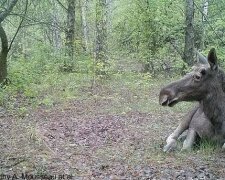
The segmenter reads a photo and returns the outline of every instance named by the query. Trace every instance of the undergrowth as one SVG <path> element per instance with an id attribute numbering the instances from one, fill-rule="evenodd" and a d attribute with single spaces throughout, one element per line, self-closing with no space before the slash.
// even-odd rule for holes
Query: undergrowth
<path id="1" fill-rule="evenodd" d="M 162 111 L 166 112 L 171 111 L 171 108 L 163 108 L 158 105 L 158 95 L 161 87 L 175 79 L 176 78 L 154 77 L 149 73 L 142 73 L 137 71 L 129 70 L 136 67 L 130 68 L 128 64 L 123 70 L 117 71 L 116 66 L 121 62 L 113 60 L 111 61 L 113 65 L 108 70 L 107 79 L 101 76 L 97 76 L 94 71 L 96 69 L 94 61 L 90 56 L 77 56 L 73 72 L 68 73 L 61 70 L 63 59 L 59 56 L 51 56 L 49 52 L 42 53 L 42 56 L 38 50 L 32 57 L 26 59 L 22 57 L 9 60 L 9 70 L 8 77 L 10 80 L 11 84 L 0 89 L 0 106 L 2 106 L 9 110 L 14 111 L 21 116 L 25 116 L 29 111 L 30 108 L 34 108 L 40 106 L 44 106 L 50 108 L 56 104 L 66 102 L 72 100 L 77 100 L 88 99 L 97 101 L 100 100 L 110 101 L 113 106 L 107 106 L 101 111 L 104 113 L 118 113 L 123 114 L 130 111 L 151 112 L 157 112 Z M 191 106 L 186 103 L 181 103 L 180 105 L 175 107 L 172 111 L 185 112 Z M 134 67 L 134 62 L 130 64 Z"/>

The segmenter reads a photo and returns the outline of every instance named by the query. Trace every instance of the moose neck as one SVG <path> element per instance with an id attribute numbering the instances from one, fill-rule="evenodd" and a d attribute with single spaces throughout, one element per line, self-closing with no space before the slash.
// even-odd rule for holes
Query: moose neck
<path id="1" fill-rule="evenodd" d="M 225 93 L 224 93 L 221 85 L 217 84 L 209 88 L 209 92 L 206 96 L 201 103 L 202 105 L 203 110 L 205 114 L 210 120 L 212 123 L 212 124 L 220 126 L 223 121 L 225 121 Z"/>

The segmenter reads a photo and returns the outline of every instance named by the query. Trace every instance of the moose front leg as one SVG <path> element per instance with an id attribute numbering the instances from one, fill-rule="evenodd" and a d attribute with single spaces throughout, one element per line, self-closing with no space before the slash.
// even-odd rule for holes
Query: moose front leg
<path id="1" fill-rule="evenodd" d="M 177 140 L 182 133 L 189 128 L 190 123 L 194 115 L 197 111 L 199 108 L 199 106 L 198 106 L 194 108 L 189 112 L 187 114 L 185 117 L 186 117 L 179 125 L 173 133 L 167 138 L 166 143 L 168 143 L 164 146 L 163 150 L 164 152 L 168 152 L 175 148 L 177 143 Z"/>
<path id="2" fill-rule="evenodd" d="M 222 150 L 225 151 L 225 142 L 222 147 Z"/>
<path id="3" fill-rule="evenodd" d="M 163 150 L 164 152 L 168 152 L 172 150 L 176 147 L 178 137 L 187 129 L 188 129 L 189 125 L 188 121 L 182 121 L 172 134 L 167 138 L 166 143 L 168 143 L 164 146 Z"/>
<path id="4" fill-rule="evenodd" d="M 193 129 L 189 129 L 187 135 L 187 136 L 183 144 L 182 151 L 184 150 L 188 150 L 192 149 L 193 146 L 195 142 L 197 135 L 196 131 Z"/>
<path id="5" fill-rule="evenodd" d="M 225 151 L 225 141 L 224 136 L 225 138 L 225 133 L 223 135 L 222 141 L 221 139 L 223 145 L 222 148 L 223 151 Z M 225 132 L 225 123 L 223 120 L 222 127 L 222 132 Z"/>

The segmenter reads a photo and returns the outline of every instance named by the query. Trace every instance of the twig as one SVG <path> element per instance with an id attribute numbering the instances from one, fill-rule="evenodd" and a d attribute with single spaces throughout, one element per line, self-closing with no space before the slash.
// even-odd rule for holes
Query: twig
<path id="1" fill-rule="evenodd" d="M 25 161 L 26 161 L 25 157 L 24 159 L 22 159 L 10 165 L 4 166 L 6 168 L 10 168 L 16 166 L 21 163 Z"/>
<path id="2" fill-rule="evenodd" d="M 60 6 L 64 8 L 67 12 L 69 10 L 58 0 L 56 0 Z"/>

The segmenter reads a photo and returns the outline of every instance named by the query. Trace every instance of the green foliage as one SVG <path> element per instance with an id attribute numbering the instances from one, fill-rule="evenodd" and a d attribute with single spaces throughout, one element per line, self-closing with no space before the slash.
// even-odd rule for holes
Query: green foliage
<path id="1" fill-rule="evenodd" d="M 84 43 L 82 17 L 82 5 L 84 1 L 79 2 L 76 7 L 76 26 L 74 42 L 75 50 L 73 63 L 65 55 L 65 27 L 66 13 L 65 9 L 54 1 L 42 1 L 36 1 L 29 6 L 28 17 L 24 23 L 24 27 L 17 37 L 12 50 L 12 55 L 9 60 L 9 71 L 8 76 L 12 83 L 0 90 L 0 104 L 7 105 L 7 102 L 11 102 L 18 98 L 27 99 L 29 103 L 34 103 L 52 107 L 56 102 L 66 99 L 76 98 L 80 96 L 79 89 L 82 85 L 87 84 L 92 85 L 96 81 L 103 84 L 111 80 L 115 77 L 122 77 L 125 73 L 124 84 L 128 81 L 141 77 L 142 82 L 136 82 L 142 85 L 148 84 L 148 79 L 152 80 L 157 75 L 160 77 L 167 77 L 175 74 L 179 74 L 184 71 L 189 71 L 189 67 L 182 61 L 182 49 L 184 45 L 184 2 L 167 0 L 160 1 L 156 0 L 136 0 L 132 1 L 126 0 L 123 1 L 119 0 L 114 1 L 108 10 L 107 33 L 107 46 L 108 52 L 103 55 L 107 56 L 107 62 L 96 62 L 93 57 L 96 49 L 95 45 L 96 37 L 95 31 L 96 11 L 96 1 L 88 1 L 87 6 L 86 19 L 87 23 L 89 51 L 84 51 Z M 217 2 L 212 1 L 209 5 L 209 13 L 208 22 L 204 25 L 206 29 L 206 34 L 205 41 L 206 51 L 212 46 L 216 47 L 218 55 L 222 66 L 225 66 L 224 44 L 220 41 L 224 41 L 224 17 L 220 16 L 223 14 Z M 196 7 L 195 20 L 196 47 L 200 47 L 202 32 L 202 15 Z M 14 18 L 9 16 L 10 23 L 5 21 L 4 26 L 7 30 L 7 35 L 12 38 L 16 29 L 12 24 L 18 24 L 20 17 Z M 20 4 L 15 8 L 15 12 L 21 12 Z M 195 1 L 199 8 L 202 1 Z M 130 89 L 138 84 L 130 84 Z M 62 5 L 66 6 L 66 1 L 62 1 Z M 57 38 L 53 35 L 57 33 Z M 55 42 L 55 38 L 60 42 Z M 143 75 L 142 72 L 148 72 Z M 17 106 L 14 104 L 9 106 Z M 68 62 L 65 67 L 65 62 Z"/>
<path id="2" fill-rule="evenodd" d="M 168 54 L 172 54 L 170 44 L 167 43 L 172 39 L 175 39 L 179 41 L 179 38 L 183 38 L 183 19 L 180 10 L 183 9 L 183 4 L 181 3 L 177 6 L 178 1 L 170 1 L 144 0 L 138 1 L 134 0 L 136 1 L 129 2 L 129 6 L 124 5 L 118 9 L 120 17 L 115 20 L 116 27 L 115 32 L 117 35 L 119 46 L 124 49 L 126 49 L 131 53 L 136 53 L 136 57 L 138 57 L 142 63 L 146 65 L 146 71 L 150 71 L 152 73 L 159 72 L 163 70 L 162 68 L 163 64 L 169 60 L 169 64 L 172 64 L 172 58 L 167 58 Z"/>
<path id="3" fill-rule="evenodd" d="M 20 116 L 24 116 L 26 113 L 28 107 L 39 105 L 43 105 L 48 107 L 52 106 L 56 103 L 74 98 L 82 98 L 82 94 L 78 93 L 80 88 L 86 84 L 90 84 L 92 77 L 94 66 L 93 60 L 88 56 L 84 55 L 77 58 L 76 66 L 76 70 L 72 73 L 66 73 L 60 71 L 60 67 L 63 63 L 59 55 L 54 54 L 51 47 L 40 45 L 42 44 L 37 44 L 37 46 L 33 52 L 33 56 L 28 58 L 18 56 L 9 62 L 9 72 L 8 77 L 11 83 L 7 86 L 0 88 L 0 105 L 3 106 L 10 108 L 8 109 L 16 110 Z"/>

